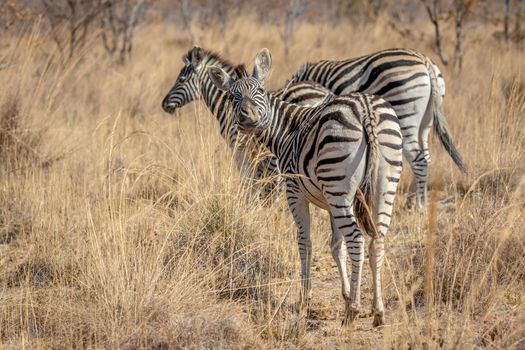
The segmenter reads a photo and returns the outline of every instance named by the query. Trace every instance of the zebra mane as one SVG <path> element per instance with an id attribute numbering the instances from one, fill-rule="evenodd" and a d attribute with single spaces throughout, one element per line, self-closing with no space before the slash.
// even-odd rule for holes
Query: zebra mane
<path id="1" fill-rule="evenodd" d="M 248 77 L 250 76 L 249 72 L 244 64 L 237 65 L 226 59 L 218 53 L 207 49 L 202 49 L 204 55 L 202 59 L 206 59 L 207 61 L 212 63 L 213 65 L 220 66 L 234 74 L 237 78 Z M 183 57 L 184 62 L 191 62 L 191 58 L 194 48 L 191 48 Z"/>
<path id="2" fill-rule="evenodd" d="M 245 65 L 243 64 L 239 64 L 234 68 L 234 72 L 238 79 L 239 78 L 245 78 L 250 76 Z"/>
<path id="3" fill-rule="evenodd" d="M 215 52 L 207 50 L 204 50 L 206 56 L 209 60 L 213 60 L 218 62 L 226 67 L 235 67 L 236 65 L 232 63 L 228 60 L 223 57 L 219 54 Z"/>
<path id="4" fill-rule="evenodd" d="M 203 59 L 207 57 L 208 61 L 213 61 L 217 62 L 225 67 L 229 67 L 233 68 L 237 66 L 226 59 L 216 52 L 210 50 L 204 49 L 202 49 L 203 55 L 204 53 Z M 195 48 L 191 48 L 184 56 L 184 60 L 188 62 L 191 62 L 192 53 Z"/>

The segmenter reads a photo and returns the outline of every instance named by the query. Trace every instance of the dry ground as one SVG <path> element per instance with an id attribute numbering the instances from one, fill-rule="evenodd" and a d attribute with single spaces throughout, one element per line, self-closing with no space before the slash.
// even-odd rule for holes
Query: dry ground
<path id="1" fill-rule="evenodd" d="M 314 295 L 312 313 L 307 320 L 296 314 L 294 305 L 298 295 L 298 257 L 293 224 L 283 200 L 270 207 L 245 202 L 240 180 L 213 119 L 201 103 L 193 103 L 172 117 L 163 113 L 159 104 L 180 70 L 182 54 L 192 46 L 186 34 L 166 25 L 145 27 L 138 35 L 132 62 L 123 67 L 113 64 L 94 46 L 64 65 L 52 44 L 35 27 L 18 36 L 0 37 L 0 197 L 0 347 L 5 349 L 70 348 L 214 348 L 389 348 L 394 349 L 473 348 L 525 348 L 525 215 L 525 66 L 524 53 L 495 42 L 489 28 L 471 30 L 464 70 L 459 74 L 443 68 L 447 83 L 446 112 L 452 135 L 470 170 L 468 176 L 461 175 L 439 144 L 432 144 L 432 195 L 437 198 L 436 233 L 427 239 L 429 217 L 406 209 L 411 174 L 405 170 L 387 243 L 387 261 L 383 272 L 388 325 L 374 330 L 366 313 L 370 306 L 370 271 L 366 264 L 363 295 L 364 315 L 350 328 L 339 327 L 343 308 L 337 272 L 328 250 L 329 226 L 326 215 L 316 210 L 313 228 L 314 250 Z M 306 59 L 351 57 L 394 46 L 417 48 L 432 56 L 431 27 L 404 37 L 381 24 L 371 27 L 301 25 L 290 58 L 285 60 L 277 28 L 240 20 L 233 23 L 223 39 L 212 29 L 194 29 L 202 46 L 224 52 L 234 61 L 249 63 L 261 46 L 272 50 L 275 65 L 270 85 L 277 87 Z"/>

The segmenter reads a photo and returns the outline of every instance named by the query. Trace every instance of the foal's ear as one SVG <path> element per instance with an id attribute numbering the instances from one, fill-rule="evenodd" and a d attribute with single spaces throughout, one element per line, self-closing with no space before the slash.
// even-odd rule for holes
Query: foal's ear
<path id="1" fill-rule="evenodd" d="M 197 69 L 202 61 L 205 55 L 204 49 L 198 46 L 194 46 L 191 51 L 190 54 L 189 60 L 192 65 L 195 69 Z"/>
<path id="2" fill-rule="evenodd" d="M 219 90 L 224 91 L 229 91 L 233 82 L 233 80 L 227 72 L 226 72 L 222 69 L 218 67 L 213 67 L 213 66 L 208 68 L 208 74 L 210 78 L 213 83 Z"/>
<path id="3" fill-rule="evenodd" d="M 253 77 L 257 79 L 263 83 L 268 79 L 271 68 L 272 62 L 272 58 L 270 53 L 268 49 L 264 48 L 256 55 L 254 64 Z"/>

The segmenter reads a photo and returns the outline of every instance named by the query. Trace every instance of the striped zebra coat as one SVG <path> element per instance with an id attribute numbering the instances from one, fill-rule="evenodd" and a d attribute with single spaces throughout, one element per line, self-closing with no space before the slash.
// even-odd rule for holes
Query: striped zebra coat
<path id="1" fill-rule="evenodd" d="M 202 98 L 219 123 L 220 133 L 226 140 L 233 152 L 236 163 L 243 176 L 248 179 L 260 179 L 278 174 L 277 159 L 273 156 L 258 156 L 261 150 L 260 145 L 255 144 L 238 133 L 237 129 L 232 122 L 232 112 L 231 105 L 224 92 L 220 91 L 214 86 L 206 73 L 207 67 L 218 66 L 225 70 L 234 77 L 238 77 L 236 66 L 214 53 L 195 46 L 183 58 L 184 66 L 181 70 L 175 84 L 163 99 L 162 108 L 167 112 L 173 114 L 179 108 L 191 102 Z M 273 92 L 278 96 L 291 103 L 302 105 L 313 105 L 323 100 L 326 96 L 331 95 L 330 91 L 318 84 L 310 82 L 289 83 L 285 88 Z M 266 194 L 274 189 L 278 183 L 274 181 L 265 181 L 262 191 Z M 255 173 L 251 172 L 254 167 Z"/>
<path id="2" fill-rule="evenodd" d="M 345 300 L 345 322 L 351 322 L 357 314 L 360 304 L 360 285 L 364 254 L 364 240 L 357 222 L 363 223 L 371 237 L 370 260 L 373 276 L 373 305 L 374 325 L 384 324 L 384 308 L 381 295 L 381 267 L 384 254 L 384 239 L 391 220 L 394 200 L 402 166 L 402 139 L 399 123 L 394 111 L 386 101 L 376 96 L 356 93 L 333 98 L 316 107 L 302 107 L 288 103 L 265 91 L 263 85 L 271 66 L 271 55 L 265 48 L 256 57 L 253 76 L 248 76 L 245 71 L 241 78 L 235 78 L 217 66 L 209 68 L 210 77 L 218 88 L 228 93 L 233 104 L 235 122 L 241 132 L 254 135 L 276 155 L 286 181 L 286 193 L 289 207 L 298 229 L 298 242 L 301 261 L 302 294 L 308 301 L 311 290 L 311 252 L 309 202 L 330 212 L 332 227 L 331 250 L 342 280 L 342 293 Z M 348 278 L 346 268 L 345 246 L 352 263 L 351 284 Z M 365 205 L 355 199 L 360 191 L 364 192 Z"/>
<path id="3" fill-rule="evenodd" d="M 428 58 L 415 50 L 405 49 L 389 49 L 365 56 L 341 61 L 330 61 L 326 60 L 302 65 L 292 78 L 291 82 L 314 81 L 324 86 L 337 95 L 341 95 L 356 92 L 368 93 L 381 96 L 392 105 L 399 119 L 403 138 L 403 152 L 410 165 L 415 176 L 414 184 L 416 195 L 416 204 L 418 209 L 423 208 L 427 197 L 428 167 L 430 160 L 428 140 L 430 131 L 433 125 L 443 145 L 456 164 L 465 173 L 466 169 L 459 153 L 453 143 L 445 121 L 442 107 L 445 90 L 444 80 L 437 66 Z"/>

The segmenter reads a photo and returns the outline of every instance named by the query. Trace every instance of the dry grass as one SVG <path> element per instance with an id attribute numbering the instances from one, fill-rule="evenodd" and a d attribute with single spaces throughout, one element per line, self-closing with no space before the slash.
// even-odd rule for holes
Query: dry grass
<path id="1" fill-rule="evenodd" d="M 328 251 L 329 225 L 325 214 L 316 210 L 314 224 L 314 287 L 313 316 L 306 321 L 298 316 L 294 306 L 298 296 L 298 259 L 293 225 L 283 200 L 269 208 L 245 200 L 244 190 L 224 142 L 219 138 L 216 124 L 203 105 L 194 103 L 172 118 L 162 112 L 159 104 L 179 71 L 182 55 L 192 43 L 164 27 L 151 26 L 138 34 L 133 60 L 126 67 L 114 66 L 94 48 L 63 66 L 48 40 L 35 28 L 17 37 L 3 37 L 0 61 L 9 64 L 0 74 L 0 159 L 0 342 L 5 349 L 68 348 L 334 348 L 525 348 L 525 222 L 524 211 L 525 183 L 524 53 L 500 48 L 484 28 L 474 32 L 462 74 L 445 71 L 447 82 L 446 110 L 453 137 L 469 167 L 469 176 L 461 176 L 438 143 L 433 145 L 432 186 L 439 204 L 430 221 L 436 230 L 427 246 L 428 217 L 406 210 L 410 173 L 405 171 L 387 246 L 387 260 L 384 271 L 387 326 L 372 330 L 370 318 L 360 318 L 350 330 L 339 327 L 342 308 L 337 271 Z M 279 86 L 304 59 L 352 57 L 391 46 L 391 42 L 431 53 L 431 36 L 423 42 L 397 36 L 384 27 L 356 28 L 346 24 L 336 31 L 324 24 L 300 26 L 290 61 L 285 61 L 276 26 L 260 28 L 251 22 L 238 20 L 226 31 L 232 58 L 248 63 L 260 47 L 269 47 L 274 56 L 273 88 Z M 225 41 L 214 30 L 197 33 L 202 46 L 222 51 Z M 371 304 L 370 280 L 364 281 L 365 306 Z"/>

